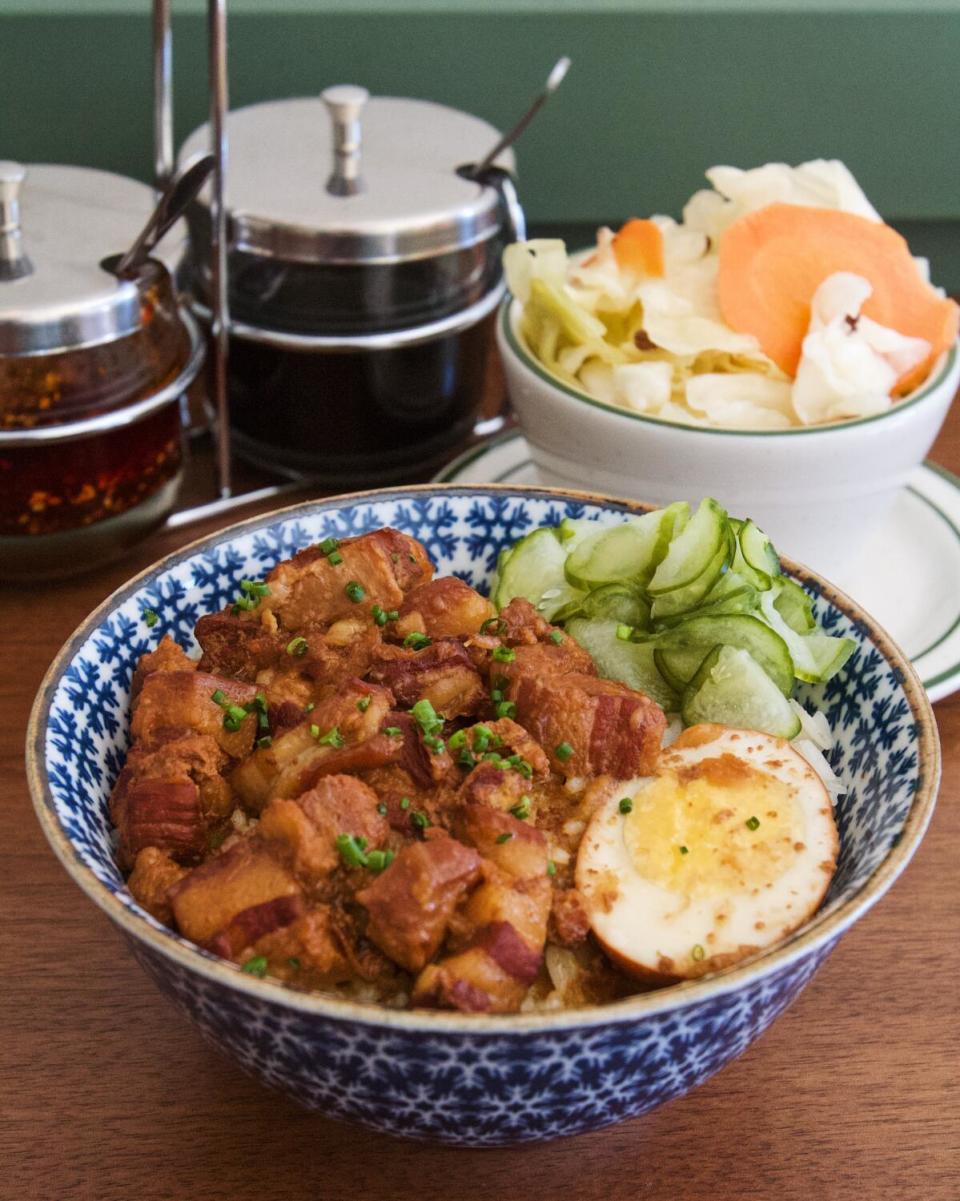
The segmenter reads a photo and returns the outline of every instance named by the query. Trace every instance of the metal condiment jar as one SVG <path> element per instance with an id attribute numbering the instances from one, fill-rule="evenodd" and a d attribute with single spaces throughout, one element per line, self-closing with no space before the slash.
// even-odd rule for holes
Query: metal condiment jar
<path id="1" fill-rule="evenodd" d="M 225 199 L 229 233 L 230 401 L 237 450 L 264 465 L 320 474 L 331 485 L 384 482 L 421 474 L 445 459 L 474 426 L 487 374 L 493 312 L 502 294 L 501 253 L 504 245 L 523 233 L 523 217 L 509 172 L 514 162 L 510 151 L 481 179 L 472 177 L 468 166 L 481 160 L 499 138 L 495 128 L 475 117 L 428 101 L 369 96 L 363 88 L 344 85 L 327 89 L 321 97 L 273 101 L 232 112 L 227 121 L 229 156 Z M 210 208 L 201 201 L 191 214 L 190 282 L 202 313 L 208 294 Z M 210 143 L 204 126 L 188 138 L 180 158 L 184 162 Z"/>
<path id="2" fill-rule="evenodd" d="M 163 262 L 152 258 L 135 280 L 120 279 L 109 269 L 134 238 L 153 206 L 152 189 L 123 177 L 84 167 L 0 163 L 0 579 L 24 579 L 68 574 L 115 556 L 166 516 L 173 504 L 182 470 L 180 398 L 200 367 L 203 352 L 194 321 L 179 307 L 170 275 Z"/>

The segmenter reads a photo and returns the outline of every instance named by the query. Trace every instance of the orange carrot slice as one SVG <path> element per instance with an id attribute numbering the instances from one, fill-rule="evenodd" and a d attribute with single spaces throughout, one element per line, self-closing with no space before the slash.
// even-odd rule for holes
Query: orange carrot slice
<path id="1" fill-rule="evenodd" d="M 627 221 L 615 235 L 613 241 L 613 249 L 619 268 L 633 271 L 639 275 L 664 277 L 664 253 L 662 233 L 656 223 L 648 219 L 632 219 Z"/>
<path id="2" fill-rule="evenodd" d="M 812 296 L 824 279 L 837 272 L 851 272 L 866 278 L 874 290 L 863 306 L 864 315 L 904 335 L 925 338 L 933 347 L 927 362 L 898 380 L 898 393 L 917 385 L 926 375 L 936 358 L 957 340 L 960 310 L 954 301 L 939 296 L 922 277 L 904 239 L 889 226 L 843 211 L 776 203 L 739 218 L 721 236 L 719 248 L 718 297 L 723 320 L 736 331 L 756 336 L 764 352 L 789 375 L 795 375 L 809 321 Z"/>

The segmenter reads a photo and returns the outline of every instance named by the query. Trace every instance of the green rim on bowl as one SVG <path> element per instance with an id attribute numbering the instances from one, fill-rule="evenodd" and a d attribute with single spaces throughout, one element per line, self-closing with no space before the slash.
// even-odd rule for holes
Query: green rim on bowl
<path id="1" fill-rule="evenodd" d="M 617 414 L 631 420 L 656 426 L 721 436 L 776 437 L 823 434 L 833 430 L 853 428 L 870 424 L 904 412 L 928 397 L 952 371 L 958 355 L 958 347 L 955 343 L 935 366 L 922 388 L 896 404 L 894 408 L 871 416 L 841 421 L 819 426 L 809 426 L 772 430 L 758 430 L 685 424 L 631 411 L 622 407 L 604 402 L 574 388 L 547 370 L 525 345 L 514 328 L 511 311 L 519 302 L 509 293 L 502 303 L 499 317 L 502 333 L 508 345 L 522 363 L 541 379 L 573 399 L 607 412 Z"/>

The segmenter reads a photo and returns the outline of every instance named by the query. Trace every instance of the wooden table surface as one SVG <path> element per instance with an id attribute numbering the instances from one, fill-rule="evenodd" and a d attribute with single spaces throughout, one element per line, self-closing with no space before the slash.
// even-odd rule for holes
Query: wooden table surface
<path id="1" fill-rule="evenodd" d="M 960 1194 L 960 987 L 960 886 L 960 694 L 935 706 L 945 754 L 941 798 L 926 839 L 902 880 L 845 938 L 793 1007 L 747 1053 L 692 1094 L 641 1118 L 592 1135 L 519 1149 L 462 1151 L 402 1143 L 326 1121 L 259 1087 L 204 1043 L 197 1032 L 155 991 L 100 911 L 79 892 L 48 849 L 32 811 L 24 775 L 24 732 L 30 705 L 45 669 L 64 640 L 96 604 L 137 570 L 223 521 L 174 535 L 158 533 L 123 563 L 58 585 L 0 589 L 0 993 L 3 999 L 0 1045 L 0 1197 L 10 1201 L 84 1199 L 103 1201 L 224 1201 L 317 1198 L 326 1201 L 525 1201 L 655 1199 L 674 1201 L 807 1201 L 956 1201 Z M 960 472 L 960 412 L 955 409 L 931 457 Z"/>

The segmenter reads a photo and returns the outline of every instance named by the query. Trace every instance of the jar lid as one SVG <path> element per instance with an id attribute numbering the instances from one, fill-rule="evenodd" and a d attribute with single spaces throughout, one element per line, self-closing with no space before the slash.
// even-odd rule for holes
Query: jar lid
<path id="1" fill-rule="evenodd" d="M 0 355 L 21 356 L 58 352 L 115 341 L 141 328 L 141 292 L 136 282 L 120 279 L 100 265 L 103 260 L 129 248 L 155 204 L 153 191 L 142 183 L 101 170 L 61 165 L 30 165 L 0 162 Z"/>
<path id="2" fill-rule="evenodd" d="M 422 258 L 469 247 L 496 235 L 503 220 L 497 189 L 458 173 L 458 167 L 481 161 L 499 138 L 498 131 L 482 119 L 430 101 L 390 97 L 370 97 L 364 88 L 342 85 L 326 89 L 322 97 L 276 100 L 236 110 L 226 119 L 229 154 L 225 199 L 232 249 L 290 262 L 334 264 L 385 263 Z M 181 163 L 208 149 L 211 135 L 206 124 L 188 138 L 181 152 Z M 507 150 L 497 164 L 511 169 L 514 156 Z M 201 204 L 209 205 L 209 188 L 202 193 Z"/>

